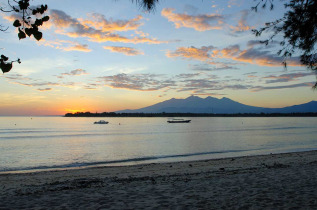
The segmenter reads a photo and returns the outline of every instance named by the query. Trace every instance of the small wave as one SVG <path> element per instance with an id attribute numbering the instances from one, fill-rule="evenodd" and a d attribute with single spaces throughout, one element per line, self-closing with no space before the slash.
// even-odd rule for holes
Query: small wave
<path id="1" fill-rule="evenodd" d="M 242 152 L 253 151 L 251 150 L 226 150 L 224 151 L 213 151 L 207 152 L 191 153 L 181 154 L 169 155 L 153 156 L 149 156 L 133 158 L 124 159 L 116 160 L 103 161 L 91 162 L 81 162 L 83 163 L 78 162 L 67 164 L 62 165 L 44 166 L 29 167 L 21 168 L 0 169 L 0 172 L 4 173 L 13 172 L 25 172 L 32 171 L 51 170 L 55 170 L 71 168 L 87 167 L 104 165 L 104 166 L 112 164 L 120 164 L 124 165 L 126 163 L 132 163 L 130 162 L 140 163 L 146 161 L 157 160 L 161 159 L 174 158 L 179 158 L 186 157 L 199 156 L 215 154 L 228 153 L 233 153 Z"/>

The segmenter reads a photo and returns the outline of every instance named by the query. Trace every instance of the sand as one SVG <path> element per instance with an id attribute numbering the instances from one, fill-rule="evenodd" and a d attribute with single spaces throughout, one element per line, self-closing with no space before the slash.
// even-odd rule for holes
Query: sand
<path id="1" fill-rule="evenodd" d="M 317 209 L 317 151 L 252 156 L 188 162 L 166 163 L 160 163 L 119 167 L 102 167 L 82 169 L 16 174 L 0 174 L 0 209 Z"/>

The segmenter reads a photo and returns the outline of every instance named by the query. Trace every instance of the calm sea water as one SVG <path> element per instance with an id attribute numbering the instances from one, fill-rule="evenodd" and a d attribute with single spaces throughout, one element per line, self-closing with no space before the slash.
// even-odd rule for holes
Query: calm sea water
<path id="1" fill-rule="evenodd" d="M 164 162 L 215 158 L 274 153 L 312 150 L 317 149 L 317 118 L 219 118 L 187 118 L 193 121 L 187 124 L 167 124 L 167 118 L 76 118 L 54 117 L 0 117 L 0 172 L 39 170 L 102 165 L 121 165 L 158 162 Z M 110 122 L 106 125 L 98 125 L 92 123 L 102 119 Z"/>

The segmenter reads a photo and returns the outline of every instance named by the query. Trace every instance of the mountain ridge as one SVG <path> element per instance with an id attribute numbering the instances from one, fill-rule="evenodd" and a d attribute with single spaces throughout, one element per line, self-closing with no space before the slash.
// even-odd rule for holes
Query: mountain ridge
<path id="1" fill-rule="evenodd" d="M 248 113 L 296 113 L 317 112 L 317 101 L 312 101 L 302 104 L 294 105 L 281 108 L 269 108 L 246 105 L 228 98 L 224 97 L 220 99 L 213 97 L 209 96 L 205 98 L 201 98 L 197 96 L 191 96 L 184 99 L 178 99 L 172 98 L 149 106 L 138 109 L 133 110 L 129 109 L 116 111 L 116 113 L 175 113 L 204 113 L 225 114 Z"/>

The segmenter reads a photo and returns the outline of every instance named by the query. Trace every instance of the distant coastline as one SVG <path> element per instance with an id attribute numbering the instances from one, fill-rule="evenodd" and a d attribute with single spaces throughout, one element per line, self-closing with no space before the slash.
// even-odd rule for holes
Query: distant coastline
<path id="1" fill-rule="evenodd" d="M 106 112 L 100 113 L 82 112 L 78 112 L 76 113 L 67 113 L 63 116 L 66 117 L 317 117 L 317 112 L 297 113 L 244 113 L 224 114 L 201 113 L 164 113 L 166 112 L 158 113 L 124 113 Z"/>

